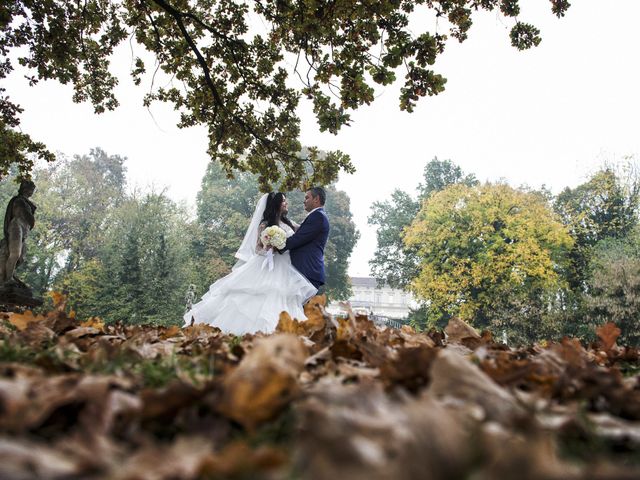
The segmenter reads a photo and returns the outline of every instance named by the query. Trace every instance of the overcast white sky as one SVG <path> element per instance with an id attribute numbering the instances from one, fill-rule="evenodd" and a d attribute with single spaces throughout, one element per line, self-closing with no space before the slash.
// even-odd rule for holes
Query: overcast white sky
<path id="1" fill-rule="evenodd" d="M 339 149 L 350 154 L 358 172 L 340 177 L 338 186 L 350 195 L 355 220 L 362 237 L 352 255 L 350 273 L 357 276 L 369 275 L 368 261 L 376 248 L 375 231 L 366 224 L 372 202 L 386 199 L 396 187 L 413 193 L 420 180 L 424 165 L 433 158 L 450 159 L 482 180 L 504 179 L 512 185 L 549 186 L 554 191 L 578 184 L 604 160 L 614 161 L 630 154 L 640 158 L 640 29 L 636 26 L 640 15 L 640 0 L 576 0 L 563 20 L 551 15 L 549 1 L 523 0 L 522 20 L 532 22 L 542 30 L 543 41 L 539 47 L 522 53 L 511 47 L 508 35 L 510 24 L 495 14 L 477 16 L 466 43 L 450 43 L 435 68 L 448 78 L 447 90 L 437 97 L 422 99 L 412 115 L 398 110 L 398 85 L 379 90 L 377 102 L 353 114 L 353 126 L 343 129 L 338 136 L 319 133 L 309 105 L 301 107 L 303 144 L 314 145 L 326 150 Z M 205 129 L 178 130 L 175 126 L 175 115 L 165 105 L 152 106 L 153 117 L 141 104 L 145 89 L 136 87 L 123 75 L 118 91 L 121 108 L 96 117 L 90 105 L 72 104 L 71 89 L 49 81 L 30 89 L 18 74 L 5 81 L 9 95 L 25 108 L 21 128 L 53 149 L 70 155 L 86 153 L 98 145 L 111 154 L 126 155 L 129 183 L 142 187 L 166 187 L 173 199 L 194 202 L 207 162 Z M 127 71 L 131 57 L 127 44 L 114 60 L 114 71 Z"/>

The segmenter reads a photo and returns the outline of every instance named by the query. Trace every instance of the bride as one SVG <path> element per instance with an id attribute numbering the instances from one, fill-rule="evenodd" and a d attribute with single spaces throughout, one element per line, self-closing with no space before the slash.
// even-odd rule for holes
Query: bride
<path id="1" fill-rule="evenodd" d="M 285 194 L 272 192 L 261 197 L 256 207 L 251 222 L 240 247 L 235 255 L 238 260 L 231 273 L 215 282 L 201 300 L 184 315 L 185 324 L 189 325 L 193 318 L 196 323 L 206 323 L 219 328 L 224 332 L 239 335 L 258 332 L 271 333 L 275 330 L 281 312 L 286 311 L 295 319 L 306 320 L 302 306 L 306 300 L 318 291 L 307 279 L 292 266 L 289 251 L 273 255 L 273 268 L 267 265 L 265 259 L 270 247 L 265 249 L 260 240 L 260 234 L 267 227 L 277 225 L 285 231 L 287 237 L 291 236 L 299 226 L 287 218 L 288 206 Z"/>

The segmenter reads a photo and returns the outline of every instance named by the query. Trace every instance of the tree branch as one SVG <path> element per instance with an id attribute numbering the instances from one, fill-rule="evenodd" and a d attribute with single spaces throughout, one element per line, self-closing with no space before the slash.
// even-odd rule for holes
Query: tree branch
<path id="1" fill-rule="evenodd" d="M 188 31 L 183 21 L 183 17 L 191 18 L 188 13 L 184 13 L 178 10 L 164 0 L 151 0 L 157 5 L 174 18 L 179 29 L 188 45 L 196 57 L 196 59 L 204 74 L 205 82 L 217 105 L 230 117 L 241 126 L 241 128 L 251 135 L 267 149 L 292 159 L 298 160 L 297 156 L 290 153 L 282 151 L 275 142 L 262 136 L 257 132 L 239 116 L 228 110 L 222 98 L 211 77 L 211 73 L 206 61 Z"/>

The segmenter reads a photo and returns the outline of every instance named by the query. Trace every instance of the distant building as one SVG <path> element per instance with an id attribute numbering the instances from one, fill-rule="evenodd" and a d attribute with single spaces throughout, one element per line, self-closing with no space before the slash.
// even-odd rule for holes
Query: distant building
<path id="1" fill-rule="evenodd" d="M 375 278 L 369 277 L 350 277 L 352 288 L 352 296 L 347 300 L 354 312 L 366 314 L 372 316 L 398 320 L 407 318 L 411 308 L 416 308 L 416 304 L 415 300 L 411 294 L 405 291 L 398 289 L 394 289 L 384 284 L 379 284 Z M 331 302 L 327 309 L 332 315 L 338 315 L 346 313 L 345 309 L 340 306 L 340 302 Z"/>

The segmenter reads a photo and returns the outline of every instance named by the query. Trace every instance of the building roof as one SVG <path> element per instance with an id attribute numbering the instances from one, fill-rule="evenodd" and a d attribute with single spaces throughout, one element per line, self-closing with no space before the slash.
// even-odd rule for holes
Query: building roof
<path id="1" fill-rule="evenodd" d="M 351 285 L 355 287 L 362 287 L 377 288 L 377 280 L 372 277 L 350 277 Z"/>

